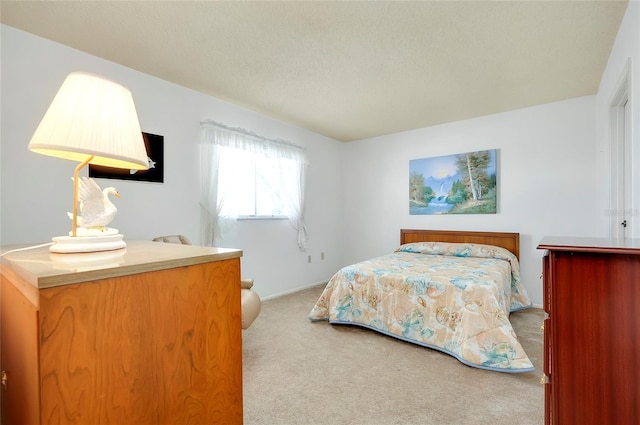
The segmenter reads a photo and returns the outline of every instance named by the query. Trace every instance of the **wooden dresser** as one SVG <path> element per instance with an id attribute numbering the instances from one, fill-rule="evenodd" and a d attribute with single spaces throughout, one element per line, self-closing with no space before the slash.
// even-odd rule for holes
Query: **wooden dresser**
<path id="1" fill-rule="evenodd" d="M 640 240 L 616 240 L 592 238 L 549 238 L 542 239 L 538 248 L 547 250 L 543 259 L 544 307 L 547 317 L 544 324 L 544 371 L 546 376 L 545 395 L 545 423 L 556 425 L 613 425 L 640 424 Z"/>
<path id="2" fill-rule="evenodd" d="M 242 424 L 242 349 L 240 297 L 240 259 L 243 251 L 143 241 L 127 241 L 127 247 L 116 251 L 86 254 L 50 254 L 47 247 L 11 253 L 1 259 L 1 366 L 4 376 L 1 391 L 3 425 L 58 424 Z"/>

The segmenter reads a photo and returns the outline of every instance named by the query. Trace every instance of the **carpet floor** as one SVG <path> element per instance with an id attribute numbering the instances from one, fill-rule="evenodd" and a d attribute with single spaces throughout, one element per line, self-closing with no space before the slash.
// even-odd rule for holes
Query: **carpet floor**
<path id="1" fill-rule="evenodd" d="M 263 302 L 261 314 L 251 326 L 243 332 L 244 425 L 310 425 L 321 424 L 386 425 L 399 424 L 422 425 L 484 425 L 539 425 L 543 423 L 543 387 L 540 382 L 542 366 L 543 336 L 540 329 L 544 313 L 539 309 L 529 309 L 511 314 L 510 320 L 525 350 L 536 367 L 537 372 L 513 374 L 481 370 L 464 365 L 454 358 L 438 351 L 414 345 L 363 328 L 309 321 L 307 316 L 323 290 L 322 285 Z"/>

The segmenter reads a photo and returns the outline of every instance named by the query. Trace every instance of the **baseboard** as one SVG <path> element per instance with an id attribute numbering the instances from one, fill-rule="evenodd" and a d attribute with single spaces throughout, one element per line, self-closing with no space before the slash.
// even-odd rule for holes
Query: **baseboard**
<path id="1" fill-rule="evenodd" d="M 308 289 L 317 286 L 322 285 L 326 285 L 328 282 L 328 280 L 324 281 L 313 283 L 300 287 L 296 288 L 290 290 L 261 298 L 262 301 L 266 301 L 272 299 L 277 298 L 294 293 Z"/>

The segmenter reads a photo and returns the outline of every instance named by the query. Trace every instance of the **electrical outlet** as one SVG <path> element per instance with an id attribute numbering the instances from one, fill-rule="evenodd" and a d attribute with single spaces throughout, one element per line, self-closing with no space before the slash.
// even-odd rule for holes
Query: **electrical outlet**
<path id="1" fill-rule="evenodd" d="M 309 255 L 308 258 L 308 263 L 311 263 L 311 255 Z"/>

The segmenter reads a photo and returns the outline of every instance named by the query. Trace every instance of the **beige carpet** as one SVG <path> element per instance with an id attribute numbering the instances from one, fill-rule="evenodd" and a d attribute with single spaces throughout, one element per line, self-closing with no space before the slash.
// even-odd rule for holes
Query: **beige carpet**
<path id="1" fill-rule="evenodd" d="M 307 316 L 323 289 L 324 285 L 263 302 L 262 312 L 250 328 L 243 332 L 244 421 L 246 425 L 280 425 L 349 424 L 376 425 L 399 424 L 426 425 L 543 424 L 543 386 L 539 383 L 542 366 L 542 310 L 530 309 L 511 314 L 510 319 L 524 348 L 538 370 L 532 373 L 512 374 L 486 371 L 468 367 L 452 357 L 437 351 L 417 346 L 363 328 L 308 321 Z"/>

